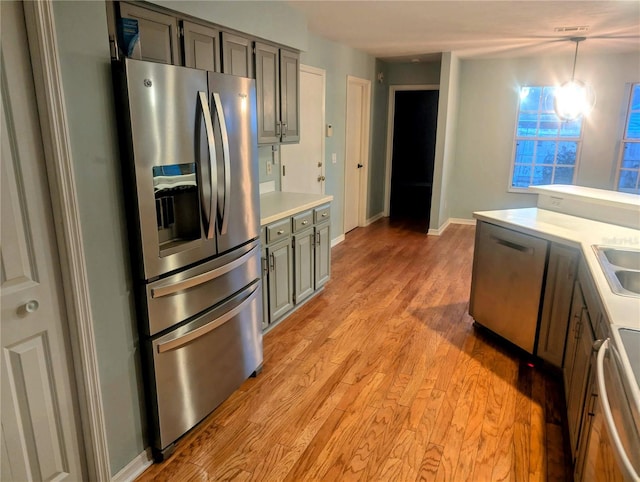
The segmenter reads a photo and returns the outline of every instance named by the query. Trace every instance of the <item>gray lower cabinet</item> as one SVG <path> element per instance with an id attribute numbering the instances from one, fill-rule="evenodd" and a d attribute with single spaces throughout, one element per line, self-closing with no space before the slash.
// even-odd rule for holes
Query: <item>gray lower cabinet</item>
<path id="1" fill-rule="evenodd" d="M 269 264 L 268 285 L 268 294 L 269 318 L 271 322 L 276 320 L 288 312 L 293 306 L 293 260 L 290 237 L 267 247 L 267 259 Z"/>
<path id="2" fill-rule="evenodd" d="M 294 235 L 294 278 L 295 282 L 294 287 L 294 302 L 297 304 L 311 296 L 315 292 L 314 284 L 315 278 L 314 261 L 315 236 L 313 226 Z"/>
<path id="3" fill-rule="evenodd" d="M 575 286 L 572 307 L 572 313 L 567 340 L 567 350 L 565 356 L 564 378 L 567 409 L 567 421 L 569 429 L 570 444 L 572 459 L 574 463 L 578 447 L 581 422 L 589 375 L 590 357 L 594 339 L 590 319 L 583 297 L 581 285 L 578 281 Z"/>
<path id="4" fill-rule="evenodd" d="M 562 366 L 566 338 L 571 308 L 571 302 L 579 255 L 578 250 L 555 243 L 551 243 L 544 294 L 537 349 L 537 355 L 546 361 L 558 367 Z"/>
<path id="5" fill-rule="evenodd" d="M 305 211 L 272 223 L 263 228 L 263 241 L 266 247 L 263 252 L 263 291 L 264 313 L 268 313 L 263 322 L 263 330 L 282 320 L 291 309 L 310 298 L 324 286 L 330 277 L 330 204 L 313 209 Z"/>
<path id="6" fill-rule="evenodd" d="M 220 30 L 206 26 L 187 21 L 182 21 L 183 44 L 184 50 L 184 62 L 185 66 L 198 69 L 217 72 L 221 72 L 220 45 Z"/>
<path id="7" fill-rule="evenodd" d="M 314 282 L 316 290 L 322 287 L 330 278 L 330 222 L 326 222 L 315 227 L 315 282 Z"/>

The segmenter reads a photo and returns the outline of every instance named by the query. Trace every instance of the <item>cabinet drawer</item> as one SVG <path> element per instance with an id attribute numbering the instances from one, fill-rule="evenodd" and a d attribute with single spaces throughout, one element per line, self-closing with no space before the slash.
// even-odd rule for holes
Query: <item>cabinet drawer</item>
<path id="1" fill-rule="evenodd" d="M 291 226 L 289 218 L 285 219 L 271 224 L 266 227 L 267 241 L 268 244 L 284 238 L 290 235 L 291 230 Z"/>
<path id="2" fill-rule="evenodd" d="M 294 233 L 309 227 L 313 225 L 313 216 L 312 211 L 306 211 L 296 215 L 292 217 L 293 232 Z"/>
<path id="3" fill-rule="evenodd" d="M 319 223 L 330 219 L 330 206 L 328 205 L 323 205 L 325 206 L 321 206 L 314 209 L 314 223 Z"/>

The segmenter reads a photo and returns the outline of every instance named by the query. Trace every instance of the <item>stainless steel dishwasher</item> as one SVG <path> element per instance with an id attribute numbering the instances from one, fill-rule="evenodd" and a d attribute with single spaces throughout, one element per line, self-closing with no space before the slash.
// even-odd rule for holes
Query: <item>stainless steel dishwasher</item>
<path id="1" fill-rule="evenodd" d="M 534 350 L 548 247 L 548 242 L 542 239 L 487 223 L 478 221 L 476 232 L 469 313 L 475 321 L 532 354 Z"/>

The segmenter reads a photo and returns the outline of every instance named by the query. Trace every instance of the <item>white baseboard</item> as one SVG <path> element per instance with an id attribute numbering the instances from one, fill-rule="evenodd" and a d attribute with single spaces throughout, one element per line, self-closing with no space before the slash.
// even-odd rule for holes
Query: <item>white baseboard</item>
<path id="1" fill-rule="evenodd" d="M 442 235 L 447 228 L 452 224 L 469 225 L 476 225 L 476 219 L 452 218 L 448 218 L 442 226 L 436 229 L 429 229 L 427 234 L 430 235 L 438 236 Z"/>
<path id="2" fill-rule="evenodd" d="M 147 448 L 116 474 L 111 479 L 112 482 L 130 482 L 134 480 L 146 470 L 153 462 L 152 456 L 150 448 Z"/>
<path id="3" fill-rule="evenodd" d="M 384 212 L 381 212 L 377 214 L 366 220 L 365 226 L 367 226 L 375 222 L 384 217 Z"/>
<path id="4" fill-rule="evenodd" d="M 331 247 L 333 247 L 342 242 L 345 240 L 345 235 L 343 234 L 331 240 Z"/>
<path id="5" fill-rule="evenodd" d="M 476 219 L 455 218 L 450 218 L 449 220 L 451 224 L 474 225 L 476 225 Z"/>
<path id="6" fill-rule="evenodd" d="M 451 221 L 452 220 L 448 219 L 439 228 L 435 229 L 429 229 L 427 234 L 430 235 L 434 236 L 438 236 L 442 235 L 447 228 L 451 222 Z"/>

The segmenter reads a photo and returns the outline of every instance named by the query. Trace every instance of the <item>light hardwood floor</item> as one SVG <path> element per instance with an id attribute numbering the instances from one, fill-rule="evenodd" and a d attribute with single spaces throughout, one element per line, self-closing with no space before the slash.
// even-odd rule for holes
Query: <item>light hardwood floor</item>
<path id="1" fill-rule="evenodd" d="M 139 480 L 277 480 L 492 481 L 570 481 L 561 418 L 564 409 L 561 383 L 540 368 L 527 366 L 527 358 L 474 326 L 468 310 L 474 235 L 474 226 L 451 225 L 441 237 L 427 236 L 385 219 L 347 234 L 345 241 L 333 249 L 332 276 L 324 291 L 264 336 L 264 369 L 258 377 L 247 382 L 197 427 L 177 443 L 176 451 L 169 459 L 148 469 Z"/>

